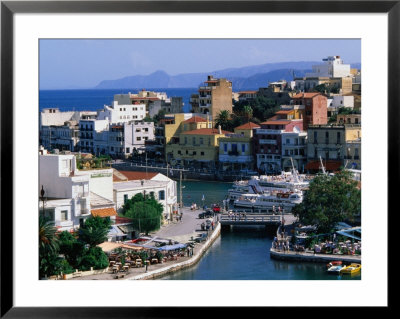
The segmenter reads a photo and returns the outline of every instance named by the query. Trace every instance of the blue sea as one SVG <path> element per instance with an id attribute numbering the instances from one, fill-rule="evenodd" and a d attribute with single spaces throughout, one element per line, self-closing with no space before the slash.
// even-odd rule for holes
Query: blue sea
<path id="1" fill-rule="evenodd" d="M 103 109 L 104 105 L 111 105 L 115 94 L 131 93 L 136 94 L 139 90 L 137 89 L 78 89 L 74 90 L 39 90 L 39 110 L 56 107 L 60 109 L 60 111 L 95 111 Z M 184 104 L 184 112 L 189 112 L 191 108 L 189 103 L 190 95 L 197 92 L 197 88 L 177 88 L 159 89 L 145 88 L 149 91 L 166 92 L 168 97 L 182 97 Z"/>

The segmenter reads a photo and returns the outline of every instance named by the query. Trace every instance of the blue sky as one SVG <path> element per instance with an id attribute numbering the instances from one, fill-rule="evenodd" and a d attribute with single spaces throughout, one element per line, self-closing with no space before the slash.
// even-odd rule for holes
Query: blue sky
<path id="1" fill-rule="evenodd" d="M 361 40 L 294 40 L 258 40 L 220 40 L 179 40 L 175 39 L 151 40 L 98 40 L 84 39 L 80 40 L 50 39 L 41 39 L 40 44 L 40 89 L 89 88 L 93 87 L 103 80 L 111 80 L 134 75 L 147 75 L 161 69 L 171 75 L 186 73 L 209 72 L 229 68 L 255 65 L 278 62 L 311 61 L 320 61 L 325 57 L 331 55 L 340 55 L 345 63 L 354 63 L 361 62 Z"/>

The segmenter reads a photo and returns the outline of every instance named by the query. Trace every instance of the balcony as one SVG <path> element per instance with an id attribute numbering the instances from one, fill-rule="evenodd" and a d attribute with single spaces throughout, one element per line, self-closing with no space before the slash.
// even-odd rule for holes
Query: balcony
<path id="1" fill-rule="evenodd" d="M 277 143 L 277 141 L 272 139 L 260 139 L 259 141 L 259 145 L 260 144 L 276 145 Z"/>
<path id="2" fill-rule="evenodd" d="M 239 152 L 237 151 L 230 151 L 229 150 L 228 155 L 233 156 L 238 156 L 239 154 Z"/>

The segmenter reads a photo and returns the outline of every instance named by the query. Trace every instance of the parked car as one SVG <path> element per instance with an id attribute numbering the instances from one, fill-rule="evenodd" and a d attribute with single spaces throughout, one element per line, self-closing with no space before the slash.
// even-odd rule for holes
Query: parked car
<path id="1" fill-rule="evenodd" d="M 212 217 L 214 216 L 214 212 L 210 210 L 207 210 L 207 211 L 200 213 L 198 216 L 199 219 L 203 219 L 205 218 Z"/>

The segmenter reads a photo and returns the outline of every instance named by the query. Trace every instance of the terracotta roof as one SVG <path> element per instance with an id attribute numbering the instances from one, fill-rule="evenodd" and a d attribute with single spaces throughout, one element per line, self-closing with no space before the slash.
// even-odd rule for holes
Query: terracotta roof
<path id="1" fill-rule="evenodd" d="M 341 163 L 340 161 L 330 160 L 326 160 L 328 161 L 323 160 L 323 164 L 326 170 L 333 171 L 335 171 L 339 169 L 341 165 Z M 310 170 L 321 170 L 320 165 L 321 167 L 321 164 L 319 160 L 315 161 L 311 161 L 306 164 L 305 169 Z"/>
<path id="2" fill-rule="evenodd" d="M 131 171 L 119 171 L 119 173 L 120 173 L 126 177 L 129 181 L 132 180 L 147 180 L 151 179 L 157 175 L 158 174 L 160 173 L 156 172 L 149 172 Z"/>
<path id="3" fill-rule="evenodd" d="M 120 216 L 116 216 L 115 222 L 116 226 L 117 224 L 121 224 L 132 223 L 132 219 Z"/>
<path id="4" fill-rule="evenodd" d="M 322 95 L 321 93 L 317 92 L 312 92 L 308 93 L 299 93 L 293 96 L 293 99 L 302 98 L 312 98 L 318 95 Z"/>
<path id="5" fill-rule="evenodd" d="M 218 129 L 214 128 L 203 128 L 201 129 L 200 129 L 184 132 L 181 134 L 199 135 L 214 135 L 219 134 Z M 232 132 L 221 130 L 221 134 L 227 134 L 232 133 Z"/>
<path id="6" fill-rule="evenodd" d="M 114 208 L 102 208 L 100 209 L 92 209 L 91 211 L 91 215 L 94 217 L 105 217 L 116 216 L 117 214 Z"/>
<path id="7" fill-rule="evenodd" d="M 278 114 L 288 114 L 294 111 L 292 110 L 281 110 L 275 113 Z"/>
<path id="8" fill-rule="evenodd" d="M 134 100 L 159 100 L 159 98 L 155 97 L 132 97 L 131 95 L 131 99 Z"/>
<path id="9" fill-rule="evenodd" d="M 193 116 L 193 117 L 187 120 L 183 121 L 183 123 L 187 123 L 200 122 L 206 122 L 207 120 L 201 117 L 197 116 Z"/>
<path id="10" fill-rule="evenodd" d="M 290 123 L 292 121 L 288 120 L 269 120 L 260 124 L 265 125 L 286 125 Z"/>
<path id="11" fill-rule="evenodd" d="M 240 94 L 255 94 L 259 91 L 240 91 L 242 92 L 237 92 Z"/>
<path id="12" fill-rule="evenodd" d="M 247 122 L 249 123 L 246 123 L 242 125 L 235 128 L 236 129 L 247 129 L 260 128 L 260 126 L 259 125 L 252 122 Z"/>

